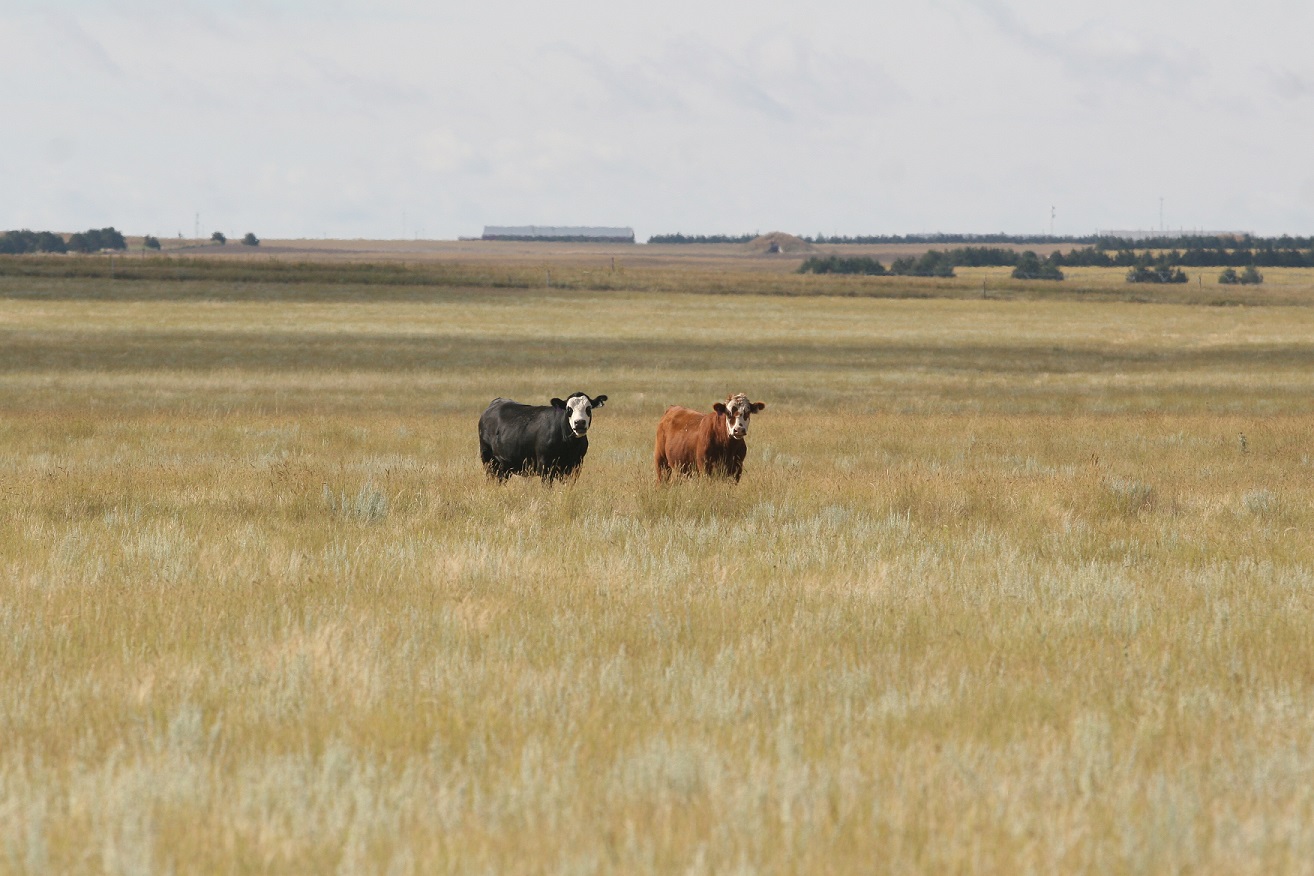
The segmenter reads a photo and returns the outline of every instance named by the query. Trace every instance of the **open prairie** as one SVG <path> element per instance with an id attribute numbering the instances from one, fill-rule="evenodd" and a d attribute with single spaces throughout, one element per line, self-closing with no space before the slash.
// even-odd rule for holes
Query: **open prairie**
<path id="1" fill-rule="evenodd" d="M 1311 873 L 1314 843 L 1314 272 L 1270 272 L 1267 289 L 1127 292 L 1117 271 L 1024 290 L 985 270 L 951 282 L 801 277 L 671 256 L 642 268 L 605 265 L 602 255 L 481 262 L 466 281 L 289 278 L 267 259 L 240 276 L 207 267 L 73 274 L 25 267 L 0 270 L 0 873 L 724 873 L 882 872 Z M 475 420 L 494 395 L 538 403 L 579 390 L 610 397 L 596 415 L 582 474 L 572 485 L 489 484 L 478 466 Z M 652 431 L 668 403 L 705 409 L 736 390 L 768 405 L 753 421 L 743 483 L 653 482 Z"/>

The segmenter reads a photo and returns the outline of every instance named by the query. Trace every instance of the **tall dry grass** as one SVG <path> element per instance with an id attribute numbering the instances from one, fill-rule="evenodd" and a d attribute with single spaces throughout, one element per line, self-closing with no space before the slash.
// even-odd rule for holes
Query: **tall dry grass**
<path id="1" fill-rule="evenodd" d="M 56 294 L 3 301 L 0 325 L 0 870 L 7 872 L 1307 872 L 1314 855 L 1314 581 L 1310 311 L 1071 302 L 911 301 L 531 292 L 485 296 L 457 291 L 428 300 L 150 301 Z M 579 482 L 552 490 L 522 478 L 497 489 L 478 471 L 474 419 L 493 394 L 537 400 L 576 389 L 608 393 Z M 667 402 L 703 407 L 735 388 L 769 403 L 754 423 L 743 483 L 653 484 L 650 436 Z"/>

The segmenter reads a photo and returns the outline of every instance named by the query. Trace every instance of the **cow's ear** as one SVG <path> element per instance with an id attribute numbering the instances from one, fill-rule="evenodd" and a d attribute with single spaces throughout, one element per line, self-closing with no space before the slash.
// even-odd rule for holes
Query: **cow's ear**
<path id="1" fill-rule="evenodd" d="M 723 402 L 718 402 L 713 405 L 713 411 L 719 414 L 727 414 L 727 409 Z"/>
<path id="2" fill-rule="evenodd" d="M 560 398 L 552 398 L 550 402 L 551 406 L 564 409 L 566 405 L 565 401 Z"/>
<path id="3" fill-rule="evenodd" d="M 591 400 L 592 407 L 597 408 L 603 407 L 608 397 L 604 394 L 597 397 Z"/>
<path id="4" fill-rule="evenodd" d="M 765 409 L 766 406 L 764 402 L 753 403 L 752 408 L 754 412 L 759 412 Z"/>

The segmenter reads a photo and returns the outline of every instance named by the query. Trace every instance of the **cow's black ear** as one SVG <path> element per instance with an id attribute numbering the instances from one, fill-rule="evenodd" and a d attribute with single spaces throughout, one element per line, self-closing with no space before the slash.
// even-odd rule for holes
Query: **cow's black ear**
<path id="1" fill-rule="evenodd" d="M 559 398 L 552 398 L 550 402 L 551 406 L 564 409 L 566 405 L 565 401 Z"/>
<path id="2" fill-rule="evenodd" d="M 718 402 L 713 405 L 713 411 L 720 414 L 727 414 L 727 409 L 723 402 Z"/>
<path id="3" fill-rule="evenodd" d="M 597 408 L 603 407 L 608 397 L 604 394 L 597 397 L 591 400 L 592 407 Z"/>
<path id="4" fill-rule="evenodd" d="M 758 402 L 760 403 L 754 403 L 752 407 L 754 412 L 759 412 L 766 408 L 766 403 Z"/>

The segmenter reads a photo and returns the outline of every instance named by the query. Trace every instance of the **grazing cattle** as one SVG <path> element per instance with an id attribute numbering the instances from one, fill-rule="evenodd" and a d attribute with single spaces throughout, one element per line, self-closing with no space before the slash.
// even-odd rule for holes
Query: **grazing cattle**
<path id="1" fill-rule="evenodd" d="M 715 404 L 712 413 L 702 413 L 679 406 L 668 407 L 657 428 L 654 458 L 658 483 L 667 480 L 673 472 L 727 476 L 739 481 L 746 452 L 745 440 L 751 415 L 765 409 L 765 403 L 754 403 L 742 392 Z"/>
<path id="2" fill-rule="evenodd" d="M 531 406 L 500 398 L 494 399 L 479 419 L 480 456 L 488 475 L 504 483 L 512 474 L 539 475 L 545 483 L 576 474 L 588 450 L 587 433 L 591 425 L 592 411 L 605 403 L 607 395 L 591 398 L 579 391 L 565 399 L 553 398 L 548 406 Z"/>

